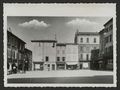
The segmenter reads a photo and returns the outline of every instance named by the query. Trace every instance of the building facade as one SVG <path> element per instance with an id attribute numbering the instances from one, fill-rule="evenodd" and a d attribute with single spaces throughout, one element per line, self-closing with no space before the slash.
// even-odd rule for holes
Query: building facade
<path id="1" fill-rule="evenodd" d="M 26 43 L 22 40 L 13 34 L 12 32 L 8 31 L 7 32 L 7 65 L 8 73 L 12 72 L 11 73 L 13 72 L 11 71 L 15 68 L 16 68 L 16 72 L 21 71 L 19 70 L 24 70 L 24 53 L 25 45 Z"/>
<path id="2" fill-rule="evenodd" d="M 32 51 L 26 48 L 25 49 L 25 70 L 28 71 L 32 70 Z"/>
<path id="3" fill-rule="evenodd" d="M 79 62 L 78 59 L 79 61 L 78 56 L 78 45 L 73 43 L 66 43 L 66 69 L 75 70 L 73 69 L 78 69 L 79 63 Z"/>
<path id="4" fill-rule="evenodd" d="M 112 17 L 109 21 L 104 24 L 104 29 L 99 32 L 100 36 L 100 48 L 99 59 L 100 69 L 108 70 L 112 70 L 113 68 L 113 19 Z"/>
<path id="5" fill-rule="evenodd" d="M 99 55 L 99 49 L 93 49 L 91 52 L 91 58 L 90 69 L 95 70 L 99 70 L 99 65 L 98 61 Z"/>
<path id="6" fill-rule="evenodd" d="M 79 61 L 79 68 L 82 69 L 90 69 L 91 54 L 91 50 L 96 49 L 100 48 L 99 47 L 99 33 L 95 32 L 81 32 L 77 31 L 75 34 L 75 39 L 74 40 L 75 44 L 76 44 L 80 45 L 78 47 Z"/>
<path id="7" fill-rule="evenodd" d="M 33 60 L 34 70 L 44 70 L 48 71 L 51 70 L 55 70 L 56 68 L 56 42 L 58 41 L 54 40 L 33 40 L 30 42 L 32 42 L 34 47 Z"/>
<path id="8" fill-rule="evenodd" d="M 66 62 L 65 64 L 66 60 L 66 44 L 64 43 L 57 43 L 56 48 L 56 54 L 57 52 L 56 57 L 56 69 L 59 70 L 65 70 L 66 68 Z"/>

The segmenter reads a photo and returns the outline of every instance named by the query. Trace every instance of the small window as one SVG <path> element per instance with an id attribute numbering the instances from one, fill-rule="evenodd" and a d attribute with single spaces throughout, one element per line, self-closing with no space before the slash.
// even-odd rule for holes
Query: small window
<path id="1" fill-rule="evenodd" d="M 96 38 L 94 38 L 94 43 L 96 43 Z"/>
<path id="2" fill-rule="evenodd" d="M 83 59 L 83 54 L 80 54 L 80 59 Z"/>
<path id="3" fill-rule="evenodd" d="M 83 46 L 80 46 L 80 51 L 83 51 Z"/>
<path id="4" fill-rule="evenodd" d="M 81 38 L 80 40 L 81 44 L 83 42 L 83 38 Z"/>
<path id="5" fill-rule="evenodd" d="M 57 57 L 57 61 L 60 61 L 60 57 Z"/>
<path id="6" fill-rule="evenodd" d="M 50 67 L 50 64 L 48 64 L 48 67 Z"/>
<path id="7" fill-rule="evenodd" d="M 62 60 L 65 61 L 65 57 L 62 57 Z"/>
<path id="8" fill-rule="evenodd" d="M 86 42 L 89 43 L 89 38 L 87 38 Z"/>
<path id="9" fill-rule="evenodd" d="M 47 55 L 46 58 L 46 62 L 49 61 L 49 57 Z"/>
<path id="10" fill-rule="evenodd" d="M 86 55 L 86 60 L 89 60 L 89 54 Z"/>

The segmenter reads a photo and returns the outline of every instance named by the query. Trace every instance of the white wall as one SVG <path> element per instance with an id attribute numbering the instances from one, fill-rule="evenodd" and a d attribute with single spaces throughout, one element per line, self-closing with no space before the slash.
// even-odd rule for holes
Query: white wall
<path id="1" fill-rule="evenodd" d="M 66 61 L 69 62 L 73 62 L 71 61 L 78 62 L 78 45 L 66 45 Z"/>
<path id="2" fill-rule="evenodd" d="M 45 57 L 48 56 L 49 57 L 49 61 L 47 62 L 55 62 L 56 60 L 56 45 L 53 49 L 52 45 L 53 47 L 53 43 L 43 43 L 45 44 L 41 43 L 40 44 L 39 46 L 39 42 L 33 42 L 34 49 L 33 50 L 33 62 L 36 61 L 42 61 L 44 57 L 44 61 L 45 61 Z"/>

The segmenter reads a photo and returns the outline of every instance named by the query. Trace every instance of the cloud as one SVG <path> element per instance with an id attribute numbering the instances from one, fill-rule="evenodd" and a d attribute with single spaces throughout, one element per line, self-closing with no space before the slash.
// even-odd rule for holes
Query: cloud
<path id="1" fill-rule="evenodd" d="M 42 27 L 43 29 L 43 27 L 47 27 L 51 26 L 43 21 L 39 21 L 35 19 L 32 20 L 28 22 L 25 22 L 18 25 L 25 28 L 31 28 L 38 29 Z"/>
<path id="2" fill-rule="evenodd" d="M 82 31 L 97 31 L 102 29 L 102 27 L 99 23 L 92 21 L 91 21 L 87 19 L 81 19 L 77 18 L 75 19 L 70 21 L 66 23 L 67 26 L 71 26 L 75 29 L 80 29 Z"/>
<path id="3" fill-rule="evenodd" d="M 97 25 L 98 23 L 90 21 L 86 19 L 81 19 L 77 18 L 75 19 L 70 21 L 65 24 L 70 25 Z"/>

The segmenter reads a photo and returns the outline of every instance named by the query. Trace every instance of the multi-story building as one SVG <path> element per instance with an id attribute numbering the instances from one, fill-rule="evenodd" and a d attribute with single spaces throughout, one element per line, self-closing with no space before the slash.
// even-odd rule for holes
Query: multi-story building
<path id="1" fill-rule="evenodd" d="M 34 70 L 47 70 L 47 71 L 51 70 L 55 70 L 56 68 L 56 42 L 58 41 L 54 40 L 32 40 L 31 42 L 33 43 L 34 49 L 33 54 L 33 58 Z"/>
<path id="2" fill-rule="evenodd" d="M 91 50 L 96 49 L 100 48 L 99 47 L 99 33 L 95 32 L 81 32 L 77 31 L 75 34 L 75 39 L 74 40 L 75 44 L 76 44 L 80 45 L 78 47 L 79 60 L 80 64 L 79 62 L 80 69 L 89 69 L 90 68 L 91 54 Z"/>
<path id="3" fill-rule="evenodd" d="M 108 69 L 112 70 L 113 68 L 113 19 L 112 17 L 109 21 L 104 24 L 104 29 L 99 32 L 100 36 L 100 52 L 99 57 L 100 55 L 99 61 L 101 70 L 102 69 Z"/>
<path id="4" fill-rule="evenodd" d="M 66 60 L 66 44 L 64 43 L 57 43 L 56 48 L 56 54 L 57 52 L 56 57 L 56 69 L 58 70 L 62 70 L 60 69 L 65 70 L 66 68 L 66 62 L 65 64 Z"/>
<path id="5" fill-rule="evenodd" d="M 32 51 L 26 48 L 25 49 L 25 70 L 29 71 L 32 70 Z"/>
<path id="6" fill-rule="evenodd" d="M 78 69 L 79 64 L 78 57 L 78 45 L 73 43 L 66 43 L 66 69 L 73 69 L 71 70 L 76 69 Z"/>
<path id="7" fill-rule="evenodd" d="M 91 58 L 90 69 L 97 70 L 99 69 L 99 65 L 98 61 L 99 55 L 99 49 L 95 49 L 91 51 Z"/>
<path id="8" fill-rule="evenodd" d="M 7 67 L 8 71 L 12 71 L 14 66 L 15 67 L 17 68 L 17 71 L 22 70 L 24 69 L 24 65 L 23 67 L 24 63 L 24 53 L 25 45 L 26 43 L 22 40 L 13 34 L 12 32 L 8 31 L 7 32 Z"/>

